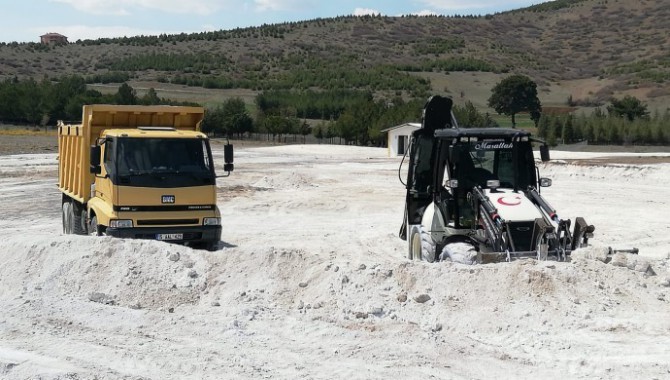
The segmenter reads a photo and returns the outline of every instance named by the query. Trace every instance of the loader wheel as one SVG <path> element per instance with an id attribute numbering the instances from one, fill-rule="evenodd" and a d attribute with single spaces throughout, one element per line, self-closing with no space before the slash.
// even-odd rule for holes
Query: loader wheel
<path id="1" fill-rule="evenodd" d="M 444 247 L 440 256 L 441 260 L 446 261 L 450 261 L 463 264 L 470 265 L 475 265 L 478 261 L 478 257 L 476 248 L 472 244 L 464 242 L 456 242 L 454 243 L 449 243 Z"/>
<path id="2" fill-rule="evenodd" d="M 74 216 L 71 202 L 67 201 L 62 203 L 62 214 L 63 234 L 72 234 L 74 229 Z"/>
<path id="3" fill-rule="evenodd" d="M 415 229 L 413 233 L 412 233 L 410 249 L 408 257 L 411 260 L 421 260 L 431 262 L 435 262 L 435 245 L 429 232 L 428 233 L 423 226 L 419 229 Z"/>

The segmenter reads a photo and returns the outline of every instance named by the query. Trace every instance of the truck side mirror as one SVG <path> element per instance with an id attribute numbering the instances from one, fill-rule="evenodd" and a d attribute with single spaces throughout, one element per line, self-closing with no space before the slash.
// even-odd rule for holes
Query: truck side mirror
<path id="1" fill-rule="evenodd" d="M 541 161 L 544 162 L 550 161 L 550 156 L 549 149 L 548 145 L 541 145 L 540 147 L 540 151 Z"/>
<path id="2" fill-rule="evenodd" d="M 101 147 L 98 145 L 94 145 L 90 147 L 90 173 L 93 174 L 100 174 L 101 172 L 101 164 L 100 166 L 101 158 Z"/>
<path id="3" fill-rule="evenodd" d="M 233 157 L 233 145 L 231 144 L 228 144 L 224 145 L 224 171 L 228 172 L 229 173 L 233 171 L 234 170 Z"/>
<path id="4" fill-rule="evenodd" d="M 232 164 L 233 162 L 233 145 L 231 144 L 226 144 L 224 147 L 224 162 L 227 164 Z"/>

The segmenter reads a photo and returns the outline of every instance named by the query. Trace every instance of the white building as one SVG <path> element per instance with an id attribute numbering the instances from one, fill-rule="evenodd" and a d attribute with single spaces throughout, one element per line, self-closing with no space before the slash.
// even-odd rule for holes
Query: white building
<path id="1" fill-rule="evenodd" d="M 389 157 L 399 156 L 403 156 L 409 147 L 409 140 L 412 132 L 420 128 L 422 124 L 418 123 L 407 123 L 382 130 L 381 132 L 388 132 L 387 140 L 387 144 Z"/>

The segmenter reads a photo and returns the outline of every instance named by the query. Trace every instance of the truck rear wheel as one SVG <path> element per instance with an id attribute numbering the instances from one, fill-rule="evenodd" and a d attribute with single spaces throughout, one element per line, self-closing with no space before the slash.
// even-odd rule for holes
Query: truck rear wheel
<path id="1" fill-rule="evenodd" d="M 65 201 L 62 205 L 62 214 L 63 234 L 72 234 L 74 229 L 74 224 L 73 226 L 74 218 L 71 202 Z"/>
<path id="2" fill-rule="evenodd" d="M 73 219 L 73 233 L 79 235 L 87 235 L 88 226 L 86 221 L 87 215 L 85 207 L 81 205 L 76 201 L 72 201 Z"/>
<path id="3" fill-rule="evenodd" d="M 62 210 L 63 232 L 67 234 L 87 235 L 86 216 L 86 211 L 84 207 L 75 201 L 71 200 L 63 201 Z"/>

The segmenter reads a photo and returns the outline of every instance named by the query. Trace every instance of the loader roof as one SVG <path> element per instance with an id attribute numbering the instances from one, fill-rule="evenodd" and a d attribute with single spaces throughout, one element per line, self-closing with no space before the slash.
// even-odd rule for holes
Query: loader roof
<path id="1" fill-rule="evenodd" d="M 516 136 L 521 137 L 531 137 L 531 133 L 523 130 L 506 128 L 447 128 L 443 129 L 439 129 L 435 131 L 435 138 L 447 138 L 470 137 L 495 138 L 512 138 Z"/>

